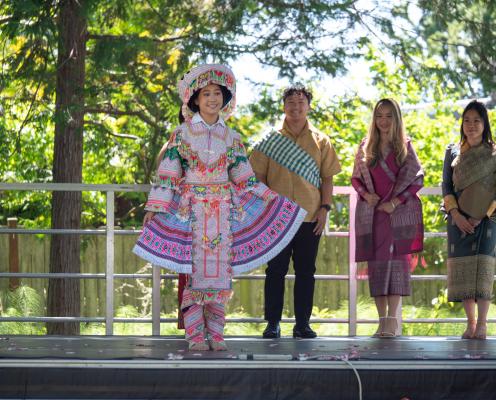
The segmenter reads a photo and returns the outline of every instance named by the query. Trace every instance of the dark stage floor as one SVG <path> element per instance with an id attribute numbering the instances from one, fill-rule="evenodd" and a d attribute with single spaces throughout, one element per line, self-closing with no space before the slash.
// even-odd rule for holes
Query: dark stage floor
<path id="1" fill-rule="evenodd" d="M 436 399 L 496 399 L 496 337 L 485 341 L 463 340 L 453 337 L 405 337 L 393 339 L 330 337 L 305 340 L 286 338 L 271 340 L 232 337 L 227 339 L 229 352 L 189 352 L 184 339 L 165 337 L 88 337 L 0 336 L 0 398 L 52 399 L 217 399 L 292 399 L 359 399 L 359 385 L 362 385 L 363 399 L 399 400 L 403 397 L 413 400 Z"/>
<path id="2" fill-rule="evenodd" d="M 130 361 L 134 366 L 144 362 L 165 368 L 173 360 L 176 368 L 178 361 L 187 361 L 210 362 L 216 360 L 253 365 L 253 361 L 271 361 L 271 364 L 292 360 L 295 368 L 302 368 L 302 362 L 315 361 L 326 363 L 345 359 L 359 362 L 357 365 L 375 362 L 400 361 L 404 363 L 425 361 L 436 362 L 442 361 L 444 366 L 448 362 L 487 361 L 488 365 L 496 364 L 496 337 L 485 340 L 462 340 L 457 337 L 404 337 L 392 339 L 378 339 L 366 337 L 329 337 L 303 340 L 290 338 L 267 340 L 251 337 L 231 337 L 226 339 L 228 346 L 228 352 L 188 352 L 186 340 L 176 337 L 140 337 L 118 336 L 109 337 L 95 336 L 62 337 L 52 336 L 2 336 L 0 340 L 0 366 L 15 362 L 19 365 L 45 360 L 50 360 L 63 362 L 84 360 L 86 366 L 88 361 L 97 361 L 99 365 L 103 361 Z"/>

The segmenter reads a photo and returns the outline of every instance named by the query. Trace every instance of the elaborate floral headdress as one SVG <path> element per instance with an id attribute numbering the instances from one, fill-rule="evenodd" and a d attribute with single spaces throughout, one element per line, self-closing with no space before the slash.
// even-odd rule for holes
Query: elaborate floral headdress
<path id="1" fill-rule="evenodd" d="M 186 120 L 191 119 L 195 112 L 187 105 L 195 92 L 210 84 L 215 84 L 226 87 L 230 94 L 230 98 L 226 99 L 221 111 L 223 118 L 226 119 L 234 112 L 236 100 L 236 83 L 234 75 L 232 71 L 228 66 L 220 64 L 206 64 L 194 68 L 187 73 L 179 80 L 178 85 L 179 94 L 183 102 L 182 109 L 182 114 Z"/>

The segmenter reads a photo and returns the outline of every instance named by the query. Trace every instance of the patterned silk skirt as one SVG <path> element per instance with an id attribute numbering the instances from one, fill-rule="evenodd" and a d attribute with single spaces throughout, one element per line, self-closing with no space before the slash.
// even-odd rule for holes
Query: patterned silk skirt
<path id="1" fill-rule="evenodd" d="M 450 215 L 448 216 L 448 297 L 449 301 L 461 301 L 467 299 L 491 299 L 493 290 L 493 285 L 496 262 L 495 254 L 496 238 L 496 221 L 485 217 L 476 228 L 474 233 L 468 235 L 461 232 L 455 224 Z"/>
<path id="2" fill-rule="evenodd" d="M 410 275 L 410 255 L 399 255 L 394 252 L 391 224 L 389 215 L 384 212 L 377 211 L 374 215 L 373 236 L 374 240 L 374 260 L 368 261 L 368 273 L 370 293 L 371 297 L 393 295 L 407 296 L 411 294 Z"/>

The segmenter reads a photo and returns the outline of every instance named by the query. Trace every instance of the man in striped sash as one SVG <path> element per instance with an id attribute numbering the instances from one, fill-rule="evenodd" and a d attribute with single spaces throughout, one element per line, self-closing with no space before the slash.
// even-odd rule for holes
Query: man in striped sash
<path id="1" fill-rule="evenodd" d="M 295 272 L 294 299 L 294 306 L 296 323 L 293 330 L 293 337 L 306 338 L 313 338 L 317 335 L 309 326 L 313 303 L 315 264 L 320 238 L 326 222 L 330 208 L 332 192 L 332 177 L 340 171 L 340 164 L 328 136 L 322 133 L 310 124 L 307 118 L 312 95 L 305 87 L 298 85 L 286 89 L 283 94 L 283 100 L 285 117 L 282 129 L 269 131 L 255 147 L 250 159 L 254 171 L 258 179 L 268 185 L 271 189 L 292 200 L 307 211 L 307 216 L 291 243 L 277 256 L 269 262 L 266 270 L 265 291 L 265 318 L 268 324 L 263 334 L 264 338 L 280 338 L 280 324 L 284 299 L 285 277 L 288 271 L 290 259 L 292 258 Z"/>

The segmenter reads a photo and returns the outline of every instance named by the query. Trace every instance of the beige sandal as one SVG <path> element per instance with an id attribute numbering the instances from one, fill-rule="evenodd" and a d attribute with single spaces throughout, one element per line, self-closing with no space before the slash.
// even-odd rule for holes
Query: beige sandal
<path id="1" fill-rule="evenodd" d="M 379 325 L 376 332 L 371 336 L 377 338 L 382 336 L 382 333 L 384 330 L 386 319 L 386 317 L 380 317 L 379 320 Z"/>
<path id="2" fill-rule="evenodd" d="M 397 325 L 397 318 L 395 317 L 391 317 L 387 316 L 389 317 L 384 317 L 386 318 L 383 331 L 381 333 L 380 337 L 383 338 L 392 338 L 396 337 Z"/>
<path id="3" fill-rule="evenodd" d="M 484 340 L 486 339 L 487 333 L 487 324 L 488 323 L 484 322 L 479 323 L 478 321 L 473 337 L 473 339 Z"/>
<path id="4" fill-rule="evenodd" d="M 462 339 L 473 339 L 477 329 L 476 326 L 476 321 L 474 320 L 468 320 L 467 323 L 467 327 L 463 334 L 462 335 Z"/>

